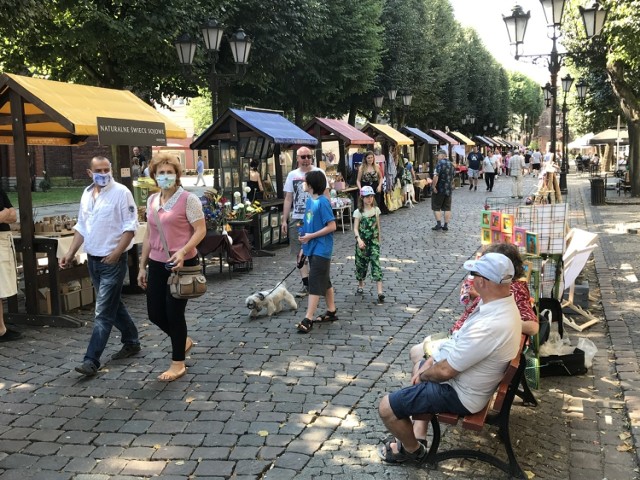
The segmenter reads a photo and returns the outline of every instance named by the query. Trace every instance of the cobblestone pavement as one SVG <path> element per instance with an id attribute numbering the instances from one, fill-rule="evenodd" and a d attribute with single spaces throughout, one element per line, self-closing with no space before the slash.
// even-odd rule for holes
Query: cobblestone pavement
<path id="1" fill-rule="evenodd" d="M 143 351 L 138 357 L 110 362 L 109 358 L 118 348 L 118 334 L 114 330 L 98 377 L 84 380 L 72 369 L 82 358 L 91 330 L 91 310 L 76 315 L 88 323 L 77 329 L 21 327 L 25 340 L 0 345 L 0 479 L 63 479 L 92 480 L 160 477 L 164 479 L 332 479 L 505 478 L 499 471 L 478 462 L 452 460 L 429 472 L 410 466 L 388 466 L 379 462 L 375 448 L 387 434 L 377 415 L 377 403 L 383 394 L 409 383 L 409 347 L 430 333 L 446 330 L 461 312 L 457 292 L 465 273 L 461 265 L 479 249 L 479 214 L 487 194 L 461 188 L 454 193 L 454 217 L 449 232 L 432 232 L 433 219 L 428 202 L 382 217 L 386 304 L 375 305 L 375 285 L 367 284 L 364 295 L 356 295 L 353 274 L 353 236 L 337 232 L 332 274 L 340 321 L 316 326 L 309 335 L 298 334 L 293 326 L 302 316 L 306 301 L 302 301 L 299 312 L 284 312 L 272 318 L 249 319 L 243 303 L 248 293 L 275 285 L 294 266 L 287 249 L 276 250 L 276 256 L 255 258 L 253 272 L 228 274 L 209 269 L 209 293 L 189 303 L 187 314 L 191 336 L 197 341 L 188 358 L 188 375 L 168 385 L 155 380 L 169 362 L 169 343 L 146 318 L 143 296 L 125 296 L 125 301 L 141 329 Z M 639 205 L 590 207 L 587 180 L 569 176 L 571 225 L 599 232 L 599 247 L 583 274 L 603 302 L 591 305 L 593 312 L 607 319 L 581 333 L 569 330 L 574 345 L 581 335 L 592 339 L 599 349 L 592 369 L 585 376 L 544 378 L 535 394 L 540 404 L 536 409 L 514 404 L 511 419 L 512 438 L 521 467 L 537 479 L 638 479 L 636 448 L 640 410 L 637 345 L 640 340 L 637 273 L 640 268 L 640 241 L 618 224 L 638 221 Z M 446 428 L 443 444 L 501 451 L 494 431 L 473 434 L 456 428 Z M 510 196 L 510 181 L 499 178 L 493 196 Z M 529 191 L 535 187 L 530 176 L 524 183 Z M 289 287 L 298 288 L 298 280 L 290 276 Z"/>

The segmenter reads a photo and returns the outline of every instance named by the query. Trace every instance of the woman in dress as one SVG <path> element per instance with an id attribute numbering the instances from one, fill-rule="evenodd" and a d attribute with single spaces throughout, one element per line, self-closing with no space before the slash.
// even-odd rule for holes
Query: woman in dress
<path id="1" fill-rule="evenodd" d="M 375 156 L 373 151 L 367 151 L 364 155 L 364 159 L 358 170 L 357 179 L 356 183 L 360 192 L 364 186 L 368 186 L 372 187 L 375 193 L 375 200 L 377 205 L 385 212 L 385 207 L 382 201 L 382 192 L 383 176 L 380 167 L 375 160 Z"/>
<path id="2" fill-rule="evenodd" d="M 192 339 L 188 337 L 185 316 L 187 300 L 174 298 L 170 293 L 167 281 L 172 272 L 184 266 L 193 266 L 199 264 L 196 247 L 206 235 L 206 226 L 201 202 L 195 194 L 186 191 L 182 188 L 180 180 L 182 168 L 176 157 L 162 152 L 151 160 L 150 175 L 156 182 L 161 191 L 150 196 L 147 203 L 148 221 L 140 261 L 140 272 L 138 276 L 138 285 L 147 291 L 147 308 L 150 321 L 156 325 L 170 337 L 172 348 L 172 361 L 169 369 L 158 376 L 158 380 L 168 382 L 178 379 L 186 373 L 185 356 L 193 345 Z M 169 252 L 164 247 L 165 241 Z"/>
<path id="3" fill-rule="evenodd" d="M 264 190 L 259 170 L 258 171 L 259 161 L 253 158 L 250 162 L 250 166 L 249 179 L 247 182 L 247 186 L 251 189 L 246 198 L 252 202 L 255 200 L 262 200 Z"/>

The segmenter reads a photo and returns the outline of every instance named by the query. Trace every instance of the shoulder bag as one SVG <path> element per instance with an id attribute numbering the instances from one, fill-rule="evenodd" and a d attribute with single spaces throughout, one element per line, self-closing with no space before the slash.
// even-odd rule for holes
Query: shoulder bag
<path id="1" fill-rule="evenodd" d="M 190 299 L 199 297 L 206 293 L 207 287 L 207 283 L 206 278 L 202 272 L 202 268 L 200 264 L 193 266 L 184 266 L 177 271 L 172 272 L 167 281 L 172 296 L 177 299 Z M 158 209 L 156 206 L 153 210 L 163 247 L 169 259 L 171 256 L 158 214 Z M 159 204 L 159 196 L 158 198 L 158 206 Z"/>

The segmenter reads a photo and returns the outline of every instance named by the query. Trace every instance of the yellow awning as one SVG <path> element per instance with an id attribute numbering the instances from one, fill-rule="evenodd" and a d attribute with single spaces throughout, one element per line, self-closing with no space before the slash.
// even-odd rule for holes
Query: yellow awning
<path id="1" fill-rule="evenodd" d="M 460 141 L 469 146 L 475 146 L 476 144 L 475 142 L 466 136 L 456 131 L 452 131 L 453 135 Z"/>
<path id="2" fill-rule="evenodd" d="M 15 91 L 24 99 L 26 120 L 26 134 L 28 144 L 53 145 L 68 145 L 76 143 L 77 137 L 94 136 L 98 134 L 97 125 L 97 117 L 165 123 L 166 138 L 181 139 L 186 137 L 186 131 L 152 107 L 128 91 L 73 84 L 11 74 L 3 74 L 0 78 L 0 144 L 12 144 L 12 122 L 4 120 L 12 118 L 9 91 Z"/>
<path id="3" fill-rule="evenodd" d="M 380 124 L 368 123 L 363 129 L 363 131 L 371 136 L 375 137 L 377 135 L 370 135 L 367 131 L 369 128 L 387 137 L 398 145 L 413 145 L 413 140 L 392 127 L 384 124 Z"/>

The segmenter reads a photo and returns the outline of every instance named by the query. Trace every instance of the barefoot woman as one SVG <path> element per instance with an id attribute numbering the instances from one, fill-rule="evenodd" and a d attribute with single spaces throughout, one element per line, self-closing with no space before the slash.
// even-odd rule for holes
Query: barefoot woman
<path id="1" fill-rule="evenodd" d="M 196 247 L 206 234 L 206 227 L 201 203 L 197 196 L 184 190 L 180 184 L 181 166 L 176 157 L 168 154 L 160 154 L 151 159 L 150 174 L 162 191 L 149 197 L 147 205 L 147 227 L 140 262 L 140 272 L 138 276 L 138 284 L 147 290 L 147 307 L 150 320 L 170 337 L 172 346 L 172 361 L 169 369 L 157 378 L 162 381 L 172 381 L 186 374 L 185 355 L 194 343 L 187 335 L 185 312 L 187 300 L 172 298 L 167 285 L 167 280 L 172 271 L 185 266 L 198 265 L 198 259 Z M 163 248 L 162 234 L 166 240 L 169 253 Z M 148 272 L 144 269 L 148 266 Z"/>

